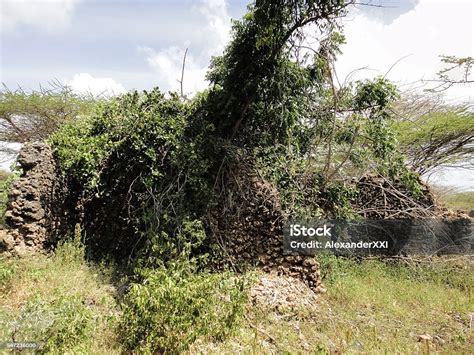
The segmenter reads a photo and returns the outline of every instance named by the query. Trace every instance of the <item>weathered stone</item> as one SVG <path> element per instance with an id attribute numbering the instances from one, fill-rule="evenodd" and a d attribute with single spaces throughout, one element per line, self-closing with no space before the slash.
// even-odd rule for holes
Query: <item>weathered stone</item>
<path id="1" fill-rule="evenodd" d="M 221 194 L 221 198 L 217 207 L 212 213 L 211 228 L 215 238 L 223 248 L 232 266 L 242 269 L 247 265 L 260 267 L 264 272 L 274 272 L 279 275 L 286 275 L 302 280 L 308 287 L 317 290 L 321 283 L 318 261 L 313 257 L 287 256 L 283 255 L 283 224 L 286 217 L 281 207 L 278 192 L 274 186 L 257 174 L 253 167 L 243 164 L 234 167 Z"/>
<path id="2" fill-rule="evenodd" d="M 6 234 L 0 241 L 0 246 L 3 250 L 13 254 L 24 255 L 33 253 L 38 249 L 42 249 L 53 231 L 51 227 L 51 209 L 52 205 L 50 199 L 54 194 L 54 184 L 58 176 L 56 166 L 50 146 L 46 143 L 35 142 L 25 144 L 18 156 L 17 161 L 23 171 L 20 178 L 14 182 L 9 197 L 9 202 L 5 215 L 5 219 L 7 227 Z"/>

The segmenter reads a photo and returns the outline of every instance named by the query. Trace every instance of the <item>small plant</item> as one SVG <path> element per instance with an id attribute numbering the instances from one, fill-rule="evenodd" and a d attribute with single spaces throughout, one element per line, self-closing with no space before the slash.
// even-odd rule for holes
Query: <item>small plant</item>
<path id="1" fill-rule="evenodd" d="M 70 349 L 92 336 L 94 329 L 93 311 L 84 304 L 82 300 L 74 295 L 70 295 L 47 300 L 36 297 L 30 299 L 26 305 L 21 308 L 19 317 L 11 325 L 11 338 L 17 341 L 25 341 L 33 339 L 41 344 L 41 352 L 47 353 L 53 351 L 65 350 Z"/>
<path id="2" fill-rule="evenodd" d="M 0 290 L 4 291 L 3 290 L 8 287 L 8 285 L 12 278 L 15 273 L 15 266 L 4 261 L 5 259 L 6 258 L 2 257 L 0 259 Z"/>
<path id="3" fill-rule="evenodd" d="M 9 172 L 0 171 L 0 224 L 4 224 L 4 215 L 7 207 L 8 199 L 8 194 L 14 181 L 19 178 L 19 172 L 17 171 L 11 173 Z"/>
<path id="4" fill-rule="evenodd" d="M 132 284 L 130 291 L 125 298 L 123 305 L 123 315 L 121 325 L 121 331 L 125 345 L 131 350 L 141 353 L 174 353 L 186 350 L 194 341 L 201 337 L 205 337 L 211 340 L 221 340 L 232 332 L 238 323 L 246 302 L 245 281 L 227 273 L 220 273 L 196 272 L 191 262 L 186 260 L 179 260 L 157 269 L 148 269 L 139 271 L 145 277 L 141 282 Z"/>

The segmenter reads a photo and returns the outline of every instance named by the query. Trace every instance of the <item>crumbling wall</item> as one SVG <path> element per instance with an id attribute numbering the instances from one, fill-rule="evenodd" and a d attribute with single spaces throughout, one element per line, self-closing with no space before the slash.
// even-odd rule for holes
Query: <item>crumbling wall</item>
<path id="1" fill-rule="evenodd" d="M 230 168 L 222 177 L 218 203 L 208 214 L 208 226 L 216 243 L 220 246 L 223 253 L 219 266 L 230 265 L 237 270 L 242 270 L 250 265 L 261 268 L 265 271 L 299 278 L 314 290 L 321 288 L 319 265 L 315 257 L 283 255 L 283 225 L 287 217 L 281 207 L 278 192 L 271 184 L 263 179 L 251 165 L 241 162 Z M 109 227 L 114 223 L 120 224 L 114 209 L 121 206 L 105 200 L 102 207 L 93 204 L 89 207 L 95 211 L 96 219 L 91 218 L 83 211 L 85 202 L 81 196 L 81 191 L 66 182 L 59 172 L 52 150 L 48 144 L 36 142 L 26 144 L 19 153 L 18 162 L 22 172 L 20 178 L 13 183 L 5 216 L 7 227 L 0 235 L 0 250 L 13 254 L 22 255 L 44 250 L 56 243 L 59 237 L 63 237 L 72 232 L 76 224 L 87 225 L 91 228 L 97 228 L 97 218 L 102 218 Z M 356 212 L 367 218 L 431 218 L 435 216 L 451 220 L 464 219 L 468 216 L 451 215 L 450 211 L 439 207 L 428 187 L 423 185 L 424 190 L 420 196 L 413 196 L 398 184 L 379 177 L 365 176 L 357 182 L 360 192 L 353 206 Z M 89 246 L 93 249 L 97 247 L 92 240 L 88 240 Z M 120 233 L 119 227 L 127 227 L 120 225 L 114 229 Z M 114 213 L 103 213 L 106 208 Z M 108 223 L 109 219 L 115 219 L 115 222 Z"/>
<path id="2" fill-rule="evenodd" d="M 0 250 L 19 255 L 29 254 L 42 249 L 51 242 L 56 234 L 58 225 L 58 218 L 53 217 L 54 201 L 57 194 L 59 175 L 52 151 L 48 144 L 40 142 L 26 143 L 19 153 L 17 161 L 21 171 L 21 176 L 12 185 L 9 195 L 9 201 L 5 215 L 5 221 L 7 228 L 0 239 Z"/>
<path id="3" fill-rule="evenodd" d="M 228 261 L 230 265 L 239 271 L 250 265 L 261 268 L 265 271 L 297 278 L 303 281 L 316 292 L 322 289 L 319 264 L 314 256 L 303 256 L 283 255 L 283 227 L 286 217 L 281 206 L 278 193 L 274 186 L 260 176 L 251 166 L 242 163 L 231 168 L 227 174 L 220 198 L 218 203 L 211 213 L 211 227 L 215 240 L 224 251 L 223 259 Z"/>

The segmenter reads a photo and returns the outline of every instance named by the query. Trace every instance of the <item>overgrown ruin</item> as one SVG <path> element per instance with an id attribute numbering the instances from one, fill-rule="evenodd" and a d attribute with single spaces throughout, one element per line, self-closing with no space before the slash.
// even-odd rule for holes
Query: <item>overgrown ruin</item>
<path id="1" fill-rule="evenodd" d="M 321 289 L 319 265 L 316 258 L 311 256 L 284 256 L 282 248 L 283 226 L 288 217 L 281 206 L 278 192 L 272 184 L 264 179 L 248 164 L 242 163 L 230 168 L 225 177 L 228 182 L 225 190 L 219 192 L 219 202 L 209 215 L 209 228 L 213 239 L 220 247 L 223 257 L 216 267 L 228 265 L 238 272 L 254 266 L 269 272 L 299 278 L 314 290 Z M 36 142 L 24 145 L 18 157 L 18 163 L 22 173 L 12 186 L 5 218 L 8 229 L 3 231 L 1 246 L 4 252 L 15 255 L 26 255 L 47 250 L 55 245 L 59 240 L 75 233 L 76 226 L 80 223 L 93 229 L 94 224 L 84 224 L 84 218 L 93 218 L 87 201 L 81 200 L 77 191 L 71 191 L 60 172 L 50 146 L 45 143 Z M 409 197 L 409 192 L 384 178 L 365 176 L 356 183 L 363 193 L 351 202 L 360 216 L 371 218 L 442 218 L 450 228 L 459 228 L 459 224 L 470 226 L 469 218 L 463 214 L 455 213 L 437 205 L 435 198 L 426 185 L 420 198 Z M 112 231 L 127 230 L 127 226 L 111 215 L 103 214 L 102 227 L 116 225 Z M 85 241 L 93 248 L 105 248 L 95 238 Z M 131 255 L 130 244 L 124 244 L 128 249 L 119 251 L 119 255 Z M 104 241 L 112 250 L 120 245 L 111 241 Z M 103 210 L 99 209 L 94 212 L 96 222 Z M 107 206 L 114 212 L 115 206 Z"/>
<path id="2" fill-rule="evenodd" d="M 152 269 L 175 259 L 208 255 L 214 268 L 227 267 L 239 270 L 249 265 L 302 278 L 315 290 L 320 286 L 319 267 L 315 257 L 284 256 L 281 242 L 284 223 L 295 217 L 351 218 L 468 218 L 442 209 L 416 172 L 407 165 L 393 130 L 393 106 L 399 95 L 395 85 L 384 77 L 338 85 L 332 66 L 344 40 L 339 23 L 351 1 L 315 1 L 279 2 L 262 0 L 249 7 L 249 12 L 233 25 L 232 39 L 221 56 L 212 59 L 208 73 L 209 88 L 191 98 L 175 93 L 165 93 L 156 88 L 141 93 L 134 91 L 98 104 L 95 110 L 62 125 L 43 143 L 26 144 L 18 158 L 22 176 L 14 183 L 6 215 L 8 229 L 1 246 L 9 253 L 22 254 L 48 248 L 61 239 L 75 235 L 83 240 L 93 257 L 109 256 L 124 262 L 133 262 L 137 270 Z M 300 56 L 306 29 L 311 23 L 317 29 L 317 44 L 310 55 Z"/>

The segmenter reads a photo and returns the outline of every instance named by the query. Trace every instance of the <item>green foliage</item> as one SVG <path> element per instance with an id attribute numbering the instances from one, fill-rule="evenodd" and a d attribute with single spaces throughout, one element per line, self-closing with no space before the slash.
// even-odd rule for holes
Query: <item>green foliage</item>
<path id="1" fill-rule="evenodd" d="M 336 218 L 350 218 L 355 217 L 351 207 L 351 200 L 357 197 L 358 192 L 355 187 L 344 183 L 339 181 L 340 182 L 335 182 L 326 188 L 323 194 L 329 204 L 327 207 L 332 210 Z"/>
<path id="2" fill-rule="evenodd" d="M 231 333 L 240 322 L 247 299 L 247 278 L 226 272 L 210 273 L 202 268 L 206 261 L 207 254 L 203 253 L 193 256 L 192 252 L 201 247 L 206 238 L 206 234 L 200 220 L 185 220 L 177 234 L 169 235 L 164 231 L 149 238 L 136 261 L 134 272 L 139 281 L 132 283 L 122 305 L 123 315 L 120 327 L 123 340 L 128 349 L 142 353 L 172 353 L 184 351 L 197 339 L 203 337 L 209 340 L 222 340 Z"/>
<path id="3" fill-rule="evenodd" d="M 310 170 L 311 166 L 302 156 L 293 150 L 280 146 L 258 150 L 255 154 L 256 167 L 262 175 L 275 186 L 279 193 L 279 197 L 282 207 L 290 217 L 297 218 L 320 217 L 322 213 L 319 199 L 321 186 L 321 176 Z"/>
<path id="4" fill-rule="evenodd" d="M 148 268 L 161 267 L 171 260 L 186 258 L 190 256 L 194 250 L 201 248 L 207 237 L 202 221 L 198 220 L 191 220 L 184 219 L 179 229 L 173 236 L 162 230 L 159 234 L 149 234 L 143 249 L 139 254 L 135 263 L 136 268 Z M 205 252 L 194 257 L 193 261 L 199 264 L 204 264 L 208 256 Z"/>
<path id="5" fill-rule="evenodd" d="M 390 110 L 398 95 L 396 87 L 386 79 L 379 77 L 371 81 L 357 82 L 353 100 L 353 105 L 356 112 L 364 118 L 362 128 L 362 135 L 365 135 L 366 144 L 369 148 L 370 156 L 380 162 L 389 162 L 396 152 L 397 146 L 395 136 L 391 128 L 392 117 Z"/>
<path id="6" fill-rule="evenodd" d="M 46 139 L 62 125 L 67 122 L 72 121 L 82 116 L 90 114 L 98 103 L 103 100 L 87 95 L 80 95 L 73 92 L 72 89 L 57 82 L 53 82 L 48 89 L 43 87 L 36 91 L 27 92 L 20 88 L 17 90 L 13 91 L 4 86 L 0 93 L 0 140 L 6 142 L 22 143 Z M 1 150 L 7 153 L 12 152 L 3 146 Z"/>
<path id="7" fill-rule="evenodd" d="M 291 4 L 284 1 L 268 1 L 264 0 L 249 7 L 249 11 L 242 20 L 233 22 L 233 38 L 222 56 L 213 59 L 208 77 L 213 87 L 209 99 L 214 106 L 213 114 L 208 117 L 216 127 L 216 133 L 223 138 L 238 138 L 242 144 L 259 144 L 284 143 L 290 136 L 303 111 L 306 99 L 304 93 L 309 92 L 312 85 L 318 82 L 318 77 L 311 74 L 311 70 L 295 63 L 291 60 L 292 54 L 290 41 L 300 35 L 299 30 L 309 23 L 317 24 L 323 34 L 329 34 L 336 25 L 335 19 L 344 13 L 346 4 L 342 1 L 296 1 Z M 334 38 L 333 44 L 337 42 L 339 38 Z M 270 141 L 266 139 L 267 134 L 271 137 Z"/>
<path id="8" fill-rule="evenodd" d="M 384 176 L 401 181 L 404 186 L 415 195 L 421 192 L 418 174 L 406 166 L 406 158 L 400 148 L 399 137 L 394 127 L 394 116 L 392 112 L 394 104 L 399 95 L 397 88 L 386 79 L 378 77 L 371 81 L 357 82 L 350 104 L 354 111 L 345 125 L 336 133 L 336 142 L 343 145 L 349 142 L 356 148 L 350 150 L 348 160 L 353 163 L 355 168 L 361 169 L 366 172 L 371 171 Z"/>
<path id="9" fill-rule="evenodd" d="M 119 218 L 132 228 L 141 242 L 137 251 L 145 244 L 149 246 L 150 240 L 159 241 L 160 246 L 146 248 L 155 255 L 168 242 L 168 252 L 172 253 L 171 240 L 178 249 L 183 240 L 177 237 L 186 227 L 186 221 L 199 219 L 204 213 L 212 198 L 212 187 L 208 172 L 212 156 L 209 147 L 209 131 L 213 127 L 190 119 L 202 104 L 201 96 L 190 102 L 182 102 L 175 93 L 167 97 L 157 89 L 148 92 L 127 94 L 103 104 L 92 117 L 68 124 L 50 138 L 64 173 L 71 183 L 92 201 L 103 202 L 116 206 L 126 198 L 126 203 L 121 210 L 111 212 L 110 218 Z M 119 243 L 115 232 L 105 225 L 99 233 L 93 230 L 87 231 L 108 242 Z M 102 216 L 95 216 L 94 222 L 99 225 L 105 220 Z M 108 213 L 94 209 L 90 213 Z M 136 240 L 130 239 L 129 243 L 136 245 Z M 168 254 L 162 250 L 160 256 Z"/>
<path id="10" fill-rule="evenodd" d="M 172 262 L 161 268 L 142 270 L 144 278 L 141 282 L 132 284 L 129 292 L 126 296 L 123 305 L 123 316 L 121 326 L 121 332 L 127 348 L 142 353 L 174 353 L 184 351 L 198 338 L 204 337 L 210 340 L 221 340 L 232 332 L 238 324 L 243 312 L 246 299 L 246 292 L 245 281 L 227 273 L 212 274 L 204 272 L 196 272 L 194 265 L 182 258 L 180 261 Z"/>
<path id="11" fill-rule="evenodd" d="M 389 118 L 390 116 L 389 110 L 394 101 L 398 96 L 397 88 L 387 80 L 381 77 L 377 77 L 372 81 L 363 81 L 365 82 L 358 81 L 356 84 L 356 93 L 354 99 L 354 106 L 356 110 L 360 112 L 364 111 L 367 112 L 367 117 L 374 120 L 377 119 L 381 120 Z"/>
<path id="12" fill-rule="evenodd" d="M 100 164 L 110 153 L 109 149 L 112 144 L 108 139 L 108 134 L 98 135 L 93 135 L 92 131 L 94 128 L 95 121 L 93 117 L 86 117 L 77 121 L 66 124 L 55 134 L 50 139 L 55 149 L 55 153 L 58 158 L 64 173 L 81 182 L 85 188 L 90 189 L 97 187 L 100 171 Z"/>
<path id="13" fill-rule="evenodd" d="M 157 90 L 149 92 L 144 92 L 141 96 L 136 92 L 128 94 L 101 105 L 92 117 L 87 117 L 83 120 L 68 124 L 56 134 L 51 137 L 51 142 L 56 149 L 56 153 L 65 172 L 69 174 L 80 182 L 85 188 L 93 189 L 98 187 L 102 167 L 109 160 L 117 156 L 134 158 L 136 164 L 141 164 L 152 175 L 159 179 L 163 174 L 158 165 L 165 165 L 162 155 L 168 155 L 170 160 L 176 163 L 176 152 L 185 127 L 185 107 L 176 96 L 166 99 L 162 93 Z"/>
<path id="14" fill-rule="evenodd" d="M 431 112 L 414 119 L 394 122 L 393 126 L 401 145 L 401 149 L 409 158 L 412 168 L 422 173 L 430 171 L 444 165 L 465 164 L 474 152 L 473 144 L 474 140 L 474 114 L 470 111 L 468 107 L 448 107 L 437 111 Z"/>
<path id="15" fill-rule="evenodd" d="M 14 173 L 0 171 L 0 224 L 4 224 L 4 215 L 7 207 L 8 199 L 8 194 L 14 181 L 18 178 L 20 172 L 12 172 Z"/>

